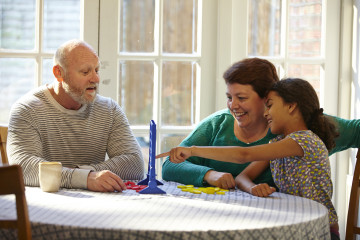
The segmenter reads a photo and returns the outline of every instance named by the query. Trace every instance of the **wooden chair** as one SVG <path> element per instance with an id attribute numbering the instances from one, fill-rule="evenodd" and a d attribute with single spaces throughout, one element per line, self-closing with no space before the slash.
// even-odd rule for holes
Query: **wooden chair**
<path id="1" fill-rule="evenodd" d="M 359 147 L 356 158 L 356 162 L 354 171 L 353 178 L 350 195 L 348 211 L 348 214 L 346 230 L 346 240 L 355 239 L 356 239 L 356 235 L 360 234 L 360 227 L 358 227 L 358 220 L 357 222 L 358 216 L 359 204 L 360 184 L 359 186 L 360 180 L 359 181 L 360 173 L 360 149 Z"/>
<path id="2" fill-rule="evenodd" d="M 18 230 L 18 239 L 31 239 L 31 228 L 30 224 L 27 204 L 25 194 L 25 189 L 23 175 L 21 167 L 18 165 L 12 165 L 8 166 L 0 166 L 0 195 L 15 194 L 16 198 L 17 220 L 0 220 L 0 228 L 14 228 Z"/>
<path id="3" fill-rule="evenodd" d="M 6 152 L 6 145 L 7 139 L 8 127 L 4 125 L 0 125 L 0 145 L 1 159 L 3 164 L 8 164 L 8 160 Z"/>

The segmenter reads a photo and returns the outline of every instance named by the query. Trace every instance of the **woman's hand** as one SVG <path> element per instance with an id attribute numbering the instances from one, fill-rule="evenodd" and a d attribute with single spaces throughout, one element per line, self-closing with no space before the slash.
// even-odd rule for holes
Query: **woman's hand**
<path id="1" fill-rule="evenodd" d="M 235 188 L 235 181 L 231 173 L 219 172 L 212 170 L 210 170 L 205 174 L 204 179 L 207 183 L 213 186 L 219 187 L 225 189 L 230 189 Z"/>

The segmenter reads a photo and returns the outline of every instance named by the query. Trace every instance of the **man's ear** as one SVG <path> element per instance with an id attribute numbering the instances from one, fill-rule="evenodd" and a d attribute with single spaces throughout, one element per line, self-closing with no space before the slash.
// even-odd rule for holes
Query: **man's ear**
<path id="1" fill-rule="evenodd" d="M 62 82 L 63 80 L 63 68 L 62 70 L 61 66 L 57 65 L 53 67 L 53 73 L 55 77 L 58 81 L 58 82 Z"/>

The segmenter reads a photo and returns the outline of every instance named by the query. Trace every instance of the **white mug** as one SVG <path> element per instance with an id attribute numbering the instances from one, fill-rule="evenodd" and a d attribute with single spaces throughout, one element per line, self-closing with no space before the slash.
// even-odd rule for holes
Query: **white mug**
<path id="1" fill-rule="evenodd" d="M 40 163 L 39 164 L 39 176 L 40 188 L 45 192 L 56 192 L 59 190 L 61 182 L 61 178 L 62 166 L 61 162 L 42 162 Z"/>

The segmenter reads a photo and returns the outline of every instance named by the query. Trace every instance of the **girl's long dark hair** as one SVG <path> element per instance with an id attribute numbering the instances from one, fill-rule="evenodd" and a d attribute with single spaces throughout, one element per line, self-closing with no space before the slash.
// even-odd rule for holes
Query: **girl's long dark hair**
<path id="1" fill-rule="evenodd" d="M 329 151 L 335 147 L 335 141 L 334 139 L 338 136 L 338 132 L 334 123 L 331 119 L 323 114 L 323 110 L 320 106 L 318 98 L 316 92 L 310 83 L 302 79 L 296 78 L 287 78 L 277 82 L 270 88 L 270 91 L 274 91 L 287 103 L 297 103 L 304 120 L 308 129 L 317 134 L 324 143 Z"/>

